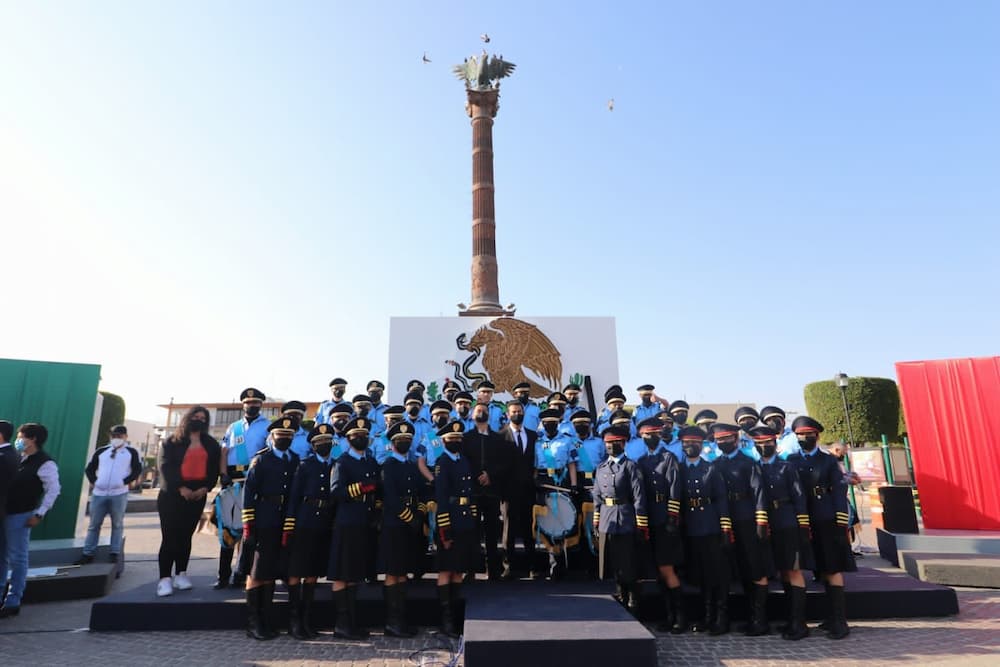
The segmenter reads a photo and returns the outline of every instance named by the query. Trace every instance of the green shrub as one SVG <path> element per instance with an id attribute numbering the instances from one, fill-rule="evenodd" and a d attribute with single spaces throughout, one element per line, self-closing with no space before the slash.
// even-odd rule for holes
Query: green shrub
<path id="1" fill-rule="evenodd" d="M 893 441 L 898 441 L 901 422 L 901 414 L 898 388 L 894 380 L 882 378 L 851 377 L 846 392 L 855 444 L 870 442 L 880 442 L 883 434 Z M 804 389 L 805 404 L 809 415 L 821 422 L 826 427 L 820 441 L 829 442 L 838 440 L 849 441 L 841 391 L 832 379 L 808 384 Z"/>
<path id="2" fill-rule="evenodd" d="M 97 446 L 101 446 L 108 443 L 110 439 L 110 429 L 116 425 L 123 424 L 125 420 L 125 414 L 126 408 L 124 399 L 120 396 L 106 391 L 99 391 L 103 398 L 102 408 L 99 426 L 97 436 Z"/>

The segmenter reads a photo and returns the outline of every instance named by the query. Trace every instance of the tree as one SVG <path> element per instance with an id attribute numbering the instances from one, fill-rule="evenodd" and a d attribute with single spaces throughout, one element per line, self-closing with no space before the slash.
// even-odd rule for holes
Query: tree
<path id="1" fill-rule="evenodd" d="M 855 444 L 880 441 L 883 434 L 891 441 L 897 441 L 900 424 L 900 404 L 898 388 L 894 380 L 883 378 L 851 377 L 846 392 Z M 838 440 L 849 442 L 849 438 L 841 391 L 832 379 L 810 383 L 803 389 L 807 412 L 825 426 L 825 430 L 821 437 L 823 443 Z"/>
<path id="2" fill-rule="evenodd" d="M 112 427 L 124 423 L 126 407 L 124 399 L 120 396 L 106 391 L 100 391 L 103 401 L 99 426 L 97 437 L 97 446 L 106 445 L 110 438 L 109 432 Z"/>

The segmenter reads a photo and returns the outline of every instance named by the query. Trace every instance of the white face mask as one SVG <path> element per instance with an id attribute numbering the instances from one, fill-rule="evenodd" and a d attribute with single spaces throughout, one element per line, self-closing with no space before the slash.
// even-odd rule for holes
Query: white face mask
<path id="1" fill-rule="evenodd" d="M 118 448 L 124 445 L 126 441 L 120 438 L 111 439 L 109 444 L 114 448 Z"/>

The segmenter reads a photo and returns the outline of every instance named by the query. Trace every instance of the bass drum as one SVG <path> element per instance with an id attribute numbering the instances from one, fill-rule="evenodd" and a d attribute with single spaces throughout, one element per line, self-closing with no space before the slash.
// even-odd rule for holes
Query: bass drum
<path id="1" fill-rule="evenodd" d="M 577 526 L 577 514 L 575 506 L 569 496 L 560 492 L 553 492 L 546 495 L 544 508 L 539 508 L 536 518 L 536 524 L 538 532 L 545 536 L 551 542 L 560 541 L 574 533 Z"/>

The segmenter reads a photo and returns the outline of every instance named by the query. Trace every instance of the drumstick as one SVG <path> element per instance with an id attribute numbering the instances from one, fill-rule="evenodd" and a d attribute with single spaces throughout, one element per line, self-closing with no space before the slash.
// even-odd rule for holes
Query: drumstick
<path id="1" fill-rule="evenodd" d="M 540 489 L 541 488 L 558 491 L 566 493 L 572 493 L 572 489 L 566 487 L 562 487 L 554 485 L 542 483 L 538 485 Z"/>

